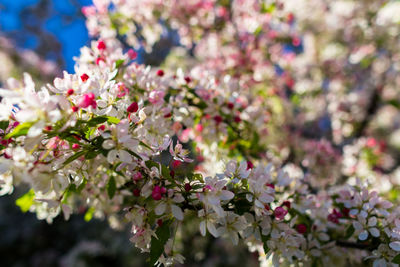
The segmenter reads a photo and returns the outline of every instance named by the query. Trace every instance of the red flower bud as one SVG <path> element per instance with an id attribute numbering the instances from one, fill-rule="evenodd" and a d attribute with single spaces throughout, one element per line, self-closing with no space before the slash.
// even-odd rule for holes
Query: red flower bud
<path id="1" fill-rule="evenodd" d="M 160 69 L 156 72 L 157 75 L 161 77 L 164 76 L 164 71 Z"/>
<path id="2" fill-rule="evenodd" d="M 297 232 L 300 232 L 298 233 L 303 234 L 307 232 L 307 226 L 304 224 L 298 224 L 296 227 Z"/>
<path id="3" fill-rule="evenodd" d="M 69 96 L 73 94 L 74 94 L 74 90 L 72 89 L 68 89 L 67 92 L 68 97 Z"/>
<path id="4" fill-rule="evenodd" d="M 137 197 L 141 196 L 140 195 L 140 190 L 136 188 L 136 189 L 133 190 L 133 195 Z"/>
<path id="5" fill-rule="evenodd" d="M 98 41 L 97 47 L 99 50 L 103 50 L 106 49 L 106 45 L 105 42 L 100 40 L 101 41 Z"/>
<path id="6" fill-rule="evenodd" d="M 190 184 L 191 183 L 185 183 L 184 187 L 186 192 L 189 192 L 192 188 Z"/>
<path id="7" fill-rule="evenodd" d="M 89 78 L 89 76 L 85 73 L 80 76 L 80 77 L 83 82 L 86 82 Z"/>
<path id="8" fill-rule="evenodd" d="M 215 115 L 217 116 L 213 116 L 215 117 L 213 118 L 216 123 L 218 124 L 222 122 L 223 120 L 223 118 L 219 115 Z"/>
<path id="9" fill-rule="evenodd" d="M 138 111 L 138 104 L 135 102 L 134 102 L 127 108 L 127 112 L 129 113 L 133 113 Z"/>

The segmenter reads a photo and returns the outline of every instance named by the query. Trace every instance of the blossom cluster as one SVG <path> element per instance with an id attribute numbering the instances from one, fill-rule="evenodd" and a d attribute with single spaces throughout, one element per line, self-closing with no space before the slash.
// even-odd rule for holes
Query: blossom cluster
<path id="1" fill-rule="evenodd" d="M 118 228 L 127 223 L 132 225 L 131 241 L 144 252 L 150 252 L 150 264 L 170 265 L 185 260 L 176 245 L 175 234 L 190 215 L 196 218 L 200 235 L 227 238 L 236 244 L 242 239 L 252 251 L 259 251 L 261 264 L 301 264 L 307 266 L 350 265 L 369 260 L 376 266 L 394 266 L 400 263 L 400 228 L 398 200 L 395 186 L 400 184 L 396 148 L 400 147 L 397 137 L 400 118 L 396 76 L 399 70 L 398 21 L 392 20 L 391 11 L 400 7 L 396 2 L 370 4 L 358 1 L 268 1 L 244 0 L 226 1 L 208 0 L 172 1 L 148 0 L 134 1 L 112 0 L 94 0 L 94 5 L 83 9 L 89 31 L 96 38 L 89 47 L 84 47 L 76 61 L 75 72 L 38 89 L 28 73 L 21 82 L 11 78 L 0 92 L 0 194 L 9 194 L 18 184 L 28 184 L 31 190 L 16 201 L 22 210 L 36 212 L 38 218 L 51 222 L 56 215 L 63 214 L 67 220 L 72 212 L 85 212 L 85 219 L 107 218 L 112 227 Z M 168 58 L 162 68 L 137 64 L 138 48 L 143 47 L 148 53 L 171 29 L 178 34 L 185 55 L 181 65 L 191 67 L 191 71 L 179 69 L 175 71 Z M 320 7 L 314 15 L 309 16 L 310 5 Z M 178 48 L 171 52 L 171 57 L 177 54 Z M 356 253 L 348 253 L 348 248 L 353 248 Z"/>

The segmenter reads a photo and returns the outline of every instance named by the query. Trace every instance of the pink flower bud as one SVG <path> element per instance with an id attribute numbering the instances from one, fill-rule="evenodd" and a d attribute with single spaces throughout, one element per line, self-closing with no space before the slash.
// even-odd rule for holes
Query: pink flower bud
<path id="1" fill-rule="evenodd" d="M 132 178 L 134 181 L 138 181 L 142 179 L 143 177 L 141 173 L 142 172 L 137 172 L 133 174 Z"/>
<path id="2" fill-rule="evenodd" d="M 154 200 L 158 200 L 157 201 L 162 199 L 161 190 L 161 189 L 157 184 L 153 189 L 152 193 L 152 197 Z"/>
<path id="3" fill-rule="evenodd" d="M 274 213 L 275 217 L 277 220 L 281 220 L 284 219 L 285 215 L 289 212 L 287 210 L 281 207 L 277 207 L 276 209 L 275 207 Z"/>
<path id="4" fill-rule="evenodd" d="M 202 132 L 203 131 L 203 127 L 202 124 L 198 124 L 195 126 L 195 130 L 199 132 Z"/>
<path id="5" fill-rule="evenodd" d="M 97 106 L 97 104 L 95 100 L 95 95 L 92 93 L 88 93 L 81 97 L 78 103 L 78 107 L 82 108 L 86 108 L 90 106 L 92 106 L 94 108 L 98 107 Z"/>
<path id="6" fill-rule="evenodd" d="M 137 52 L 132 49 L 129 49 L 127 53 L 128 53 L 128 55 L 131 60 L 135 60 L 137 57 Z"/>
<path id="7" fill-rule="evenodd" d="M 167 189 L 164 187 L 161 188 L 161 193 L 164 194 L 167 192 Z"/>
<path id="8" fill-rule="evenodd" d="M 80 148 L 80 145 L 75 143 L 73 144 L 72 145 L 72 149 L 76 150 Z"/>

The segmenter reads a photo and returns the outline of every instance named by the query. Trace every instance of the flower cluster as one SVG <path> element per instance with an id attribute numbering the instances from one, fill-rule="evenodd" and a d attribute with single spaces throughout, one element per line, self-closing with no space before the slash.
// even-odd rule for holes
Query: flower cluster
<path id="1" fill-rule="evenodd" d="M 39 89 L 27 73 L 22 81 L 9 79 L 4 89 L 0 89 L 0 194 L 12 193 L 14 185 L 27 184 L 32 189 L 17 201 L 22 210 L 36 212 L 37 216 L 50 222 L 61 212 L 67 220 L 72 212 L 85 211 L 85 219 L 107 218 L 112 226 L 117 228 L 126 223 L 131 223 L 132 242 L 144 252 L 150 252 L 150 263 L 168 265 L 185 260 L 176 245 L 175 234 L 189 216 L 196 218 L 200 235 L 227 238 L 235 244 L 241 239 L 254 251 L 259 251 L 261 263 L 316 265 L 352 265 L 368 259 L 377 267 L 400 264 L 400 227 L 397 191 L 393 186 L 400 184 L 396 148 L 400 147 L 397 137 L 400 118 L 396 76 L 399 70 L 398 42 L 395 37 L 399 30 L 398 23 L 391 18 L 391 11 L 399 6 L 396 2 L 370 4 L 353 1 L 266 1 L 246 0 L 224 1 L 203 0 L 177 1 L 144 0 L 140 1 L 96 0 L 93 6 L 83 8 L 90 33 L 98 38 L 76 58 L 75 74 L 68 74 Z M 162 69 L 138 64 L 136 48 L 144 47 L 148 53 L 171 29 L 176 30 L 186 54 L 181 65 L 193 67 L 191 71 L 176 70 L 169 63 L 179 49 L 173 50 Z M 309 16 L 310 4 L 320 7 L 315 15 Z M 347 248 L 354 248 L 356 253 L 348 253 Z"/>

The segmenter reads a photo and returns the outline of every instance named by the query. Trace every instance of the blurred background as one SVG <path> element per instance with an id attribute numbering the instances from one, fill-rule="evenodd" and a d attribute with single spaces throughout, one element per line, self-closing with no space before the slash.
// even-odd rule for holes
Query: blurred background
<path id="1" fill-rule="evenodd" d="M 51 224 L 37 220 L 35 214 L 23 213 L 14 203 L 25 192 L 27 188 L 17 188 L 14 193 L 0 198 L 0 250 L 1 266 L 36 266 L 40 267 L 57 266 L 145 266 L 147 254 L 140 254 L 129 241 L 129 228 L 118 231 L 110 229 L 106 221 L 92 220 L 87 223 L 84 219 L 85 210 L 81 215 L 72 216 L 67 223 L 61 216 Z M 55 77 L 61 76 L 63 70 L 74 72 L 73 57 L 79 55 L 81 47 L 90 42 L 81 8 L 91 4 L 92 0 L 0 0 L 0 87 L 9 77 L 20 78 L 24 72 L 29 72 L 39 84 L 52 83 Z M 189 223 L 183 227 L 188 234 L 183 236 L 182 254 L 186 257 L 185 266 L 258 266 L 257 254 L 250 254 L 244 244 L 237 247 L 221 239 L 217 240 L 210 237 L 204 238 L 199 235 L 197 223 Z M 158 65 L 161 57 L 167 53 L 174 41 L 173 35 L 158 44 L 157 55 L 146 55 L 138 58 L 142 62 Z"/>

